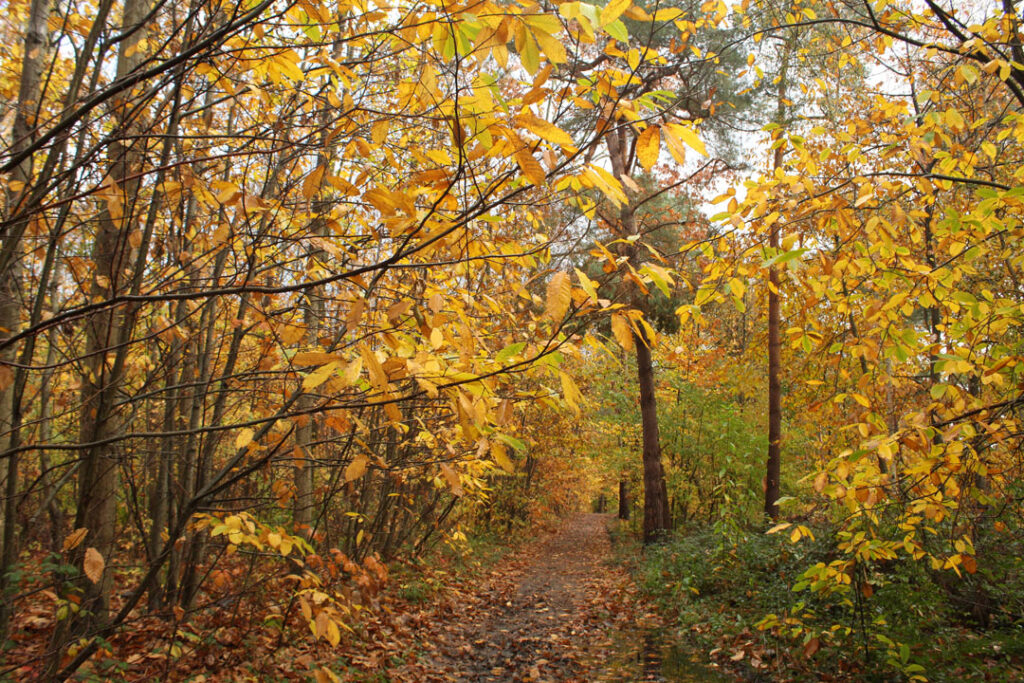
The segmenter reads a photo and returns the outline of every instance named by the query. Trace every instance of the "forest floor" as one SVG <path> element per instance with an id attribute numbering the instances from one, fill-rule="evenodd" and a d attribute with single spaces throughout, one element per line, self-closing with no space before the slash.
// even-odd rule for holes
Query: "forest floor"
<path id="1" fill-rule="evenodd" d="M 542 535 L 498 562 L 481 578 L 438 597 L 416 620 L 430 624 L 425 630 L 413 626 L 409 635 L 419 635 L 410 643 L 418 656 L 386 669 L 385 676 L 390 681 L 619 681 L 660 680 L 658 656 L 643 654 L 643 634 L 657 628 L 656 617 L 645 610 L 629 575 L 613 562 L 607 527 L 612 518 L 601 514 L 581 514 L 565 520 L 555 532 Z"/>

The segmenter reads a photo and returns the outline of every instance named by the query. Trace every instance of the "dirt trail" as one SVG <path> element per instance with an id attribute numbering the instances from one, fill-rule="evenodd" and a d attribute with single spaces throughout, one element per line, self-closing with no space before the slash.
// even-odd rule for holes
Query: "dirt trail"
<path id="1" fill-rule="evenodd" d="M 609 565 L 608 515 L 582 514 L 566 520 L 556 533 L 534 541 L 494 570 L 482 588 L 452 606 L 434 642 L 424 644 L 427 672 L 431 680 L 484 681 L 592 681 L 609 679 L 604 673 L 612 632 L 633 620 L 635 604 L 631 582 L 622 570 Z"/>

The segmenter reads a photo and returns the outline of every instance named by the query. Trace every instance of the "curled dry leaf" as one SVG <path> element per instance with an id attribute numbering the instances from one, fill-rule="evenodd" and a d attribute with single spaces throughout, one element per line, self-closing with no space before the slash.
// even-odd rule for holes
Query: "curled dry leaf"
<path id="1" fill-rule="evenodd" d="M 75 548 L 82 543 L 88 532 L 87 528 L 82 527 L 74 530 L 64 540 L 62 546 L 62 551 L 67 552 Z"/>

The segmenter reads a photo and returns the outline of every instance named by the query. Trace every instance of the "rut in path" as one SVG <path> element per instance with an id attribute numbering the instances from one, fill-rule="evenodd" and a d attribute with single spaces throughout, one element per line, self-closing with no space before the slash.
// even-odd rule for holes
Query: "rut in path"
<path id="1" fill-rule="evenodd" d="M 610 517 L 599 514 L 583 514 L 567 519 L 555 534 L 528 545 L 494 573 L 475 604 L 467 605 L 460 615 L 456 609 L 450 616 L 451 624 L 431 647 L 430 675 L 438 680 L 479 681 L 590 681 L 606 679 L 603 671 L 616 621 L 626 621 L 631 611 L 629 578 L 620 570 L 608 565 L 610 547 L 606 526 Z"/>

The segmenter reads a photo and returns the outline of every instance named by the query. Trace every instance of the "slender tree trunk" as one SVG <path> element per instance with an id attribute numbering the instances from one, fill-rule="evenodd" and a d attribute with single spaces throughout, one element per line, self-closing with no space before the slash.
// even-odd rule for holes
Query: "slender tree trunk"
<path id="1" fill-rule="evenodd" d="M 640 395 L 640 406 L 642 426 L 642 452 L 644 487 L 645 491 L 644 510 L 643 539 L 645 544 L 657 541 L 660 535 L 670 527 L 663 468 L 661 458 L 660 440 L 651 349 L 646 338 L 638 334 L 634 334 L 637 362 L 637 373 Z"/>
<path id="2" fill-rule="evenodd" d="M 778 266 L 772 264 L 769 268 L 768 315 L 768 446 L 765 481 L 764 513 L 774 521 L 780 516 L 777 502 L 780 497 L 782 420 L 781 401 L 781 389 L 780 292 L 781 280 Z M 788 62 L 792 38 L 784 44 L 778 86 L 776 121 L 780 126 L 784 124 Z M 774 254 L 780 247 L 779 232 L 780 223 L 776 221 L 770 228 L 769 244 Z M 772 168 L 774 172 L 782 166 L 784 150 L 781 139 L 777 139 L 779 145 L 774 152 Z"/>
<path id="3" fill-rule="evenodd" d="M 25 35 L 21 75 L 16 109 L 11 131 L 11 153 L 19 153 L 29 145 L 40 105 L 42 72 L 46 59 L 46 24 L 50 9 L 50 0 L 33 0 L 30 5 Z M 6 639 L 7 629 L 12 612 L 9 577 L 17 558 L 16 508 L 19 473 L 19 456 L 9 452 L 4 463 L 4 491 L 2 549 L 0 553 L 0 640 Z M 20 327 L 21 299 L 21 270 L 16 252 L 28 221 L 27 213 L 23 220 L 15 221 L 2 235 L 2 251 L 10 256 L 0 274 L 0 333 L 10 334 Z M 18 423 L 14 372 L 8 362 L 16 359 L 17 349 L 11 346 L 0 357 L 0 407 L 0 453 L 16 446 Z M 32 180 L 32 161 L 29 157 L 12 172 L 7 187 L 5 218 L 9 219 L 22 214 Z"/>
<path id="4" fill-rule="evenodd" d="M 630 516 L 629 500 L 628 495 L 628 481 L 623 477 L 619 482 L 619 495 L 618 499 L 619 503 L 618 510 L 618 518 L 622 520 L 629 520 Z"/>
<path id="5" fill-rule="evenodd" d="M 83 361 L 79 442 L 96 444 L 83 450 L 79 474 L 75 527 L 89 530 L 85 540 L 75 551 L 72 562 L 82 567 L 87 549 L 94 549 L 106 561 L 98 582 L 81 576 L 72 589 L 81 596 L 80 611 L 54 633 L 54 649 L 50 666 L 55 670 L 67 641 L 107 622 L 109 615 L 109 599 L 113 584 L 111 564 L 116 534 L 116 504 L 122 446 L 103 444 L 106 440 L 119 434 L 120 425 L 115 412 L 116 394 L 123 378 L 131 325 L 129 313 L 114 309 L 93 316 L 85 324 L 85 357 Z M 127 104 L 121 101 L 115 113 L 115 125 L 120 138 L 110 144 L 108 179 L 116 185 L 97 219 L 97 232 L 91 253 L 95 268 L 89 295 L 94 300 L 104 300 L 127 288 L 131 274 L 131 252 L 129 243 L 140 185 L 136 173 L 143 159 L 144 136 L 132 137 L 134 123 L 129 117 Z M 117 75 L 121 77 L 133 71 L 145 57 L 145 51 L 136 48 L 138 41 L 146 36 L 141 26 L 149 11 L 149 0 L 126 0 L 121 28 L 128 34 L 119 46 Z"/>
<path id="6" fill-rule="evenodd" d="M 657 540 L 663 532 L 671 528 L 664 471 L 662 464 L 652 359 L 653 339 L 648 339 L 646 334 L 634 333 L 634 341 L 640 397 L 642 429 L 642 451 L 644 490 L 644 515 L 643 538 L 645 544 Z M 612 131 L 606 136 L 613 174 L 619 180 L 627 175 L 627 147 L 622 132 Z M 619 212 L 620 228 L 623 236 L 639 236 L 633 208 L 630 204 L 624 204 Z M 634 307 L 642 311 L 646 310 L 645 301 L 639 292 L 634 292 L 633 301 Z M 629 257 L 634 267 L 638 267 L 635 245 L 630 245 Z"/>

